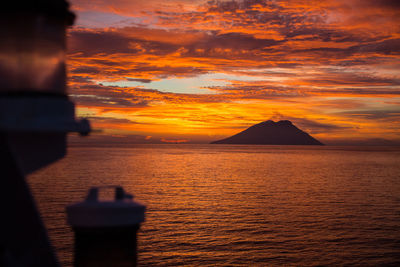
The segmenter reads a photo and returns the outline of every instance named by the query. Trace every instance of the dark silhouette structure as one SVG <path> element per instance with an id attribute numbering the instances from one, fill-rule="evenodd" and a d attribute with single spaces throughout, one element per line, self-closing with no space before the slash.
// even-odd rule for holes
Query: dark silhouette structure
<path id="1" fill-rule="evenodd" d="M 74 266 L 78 267 L 91 266 L 101 267 L 116 266 L 137 266 L 137 233 L 141 224 L 144 220 L 146 207 L 138 202 L 133 200 L 133 195 L 126 193 L 121 186 L 103 186 L 101 187 L 92 187 L 84 201 L 67 206 L 67 219 L 75 233 L 74 258 Z M 106 201 L 99 199 L 99 189 L 104 189 L 109 188 L 115 189 L 115 199 Z"/>
<path id="2" fill-rule="evenodd" d="M 66 29 L 74 22 L 74 15 L 69 9 L 69 4 L 64 0 L 38 0 L 36 1 L 5 1 L 0 10 L 0 155 L 0 209 L 2 213 L 0 225 L 0 266 L 58 267 L 59 263 L 53 251 L 45 228 L 25 177 L 33 172 L 62 158 L 66 152 L 66 136 L 68 132 L 79 132 L 83 134 L 90 132 L 89 121 L 77 121 L 75 117 L 75 105 L 68 98 L 66 89 L 65 52 Z"/>
<path id="3" fill-rule="evenodd" d="M 227 138 L 216 141 L 210 143 L 213 144 L 253 144 L 276 145 L 324 145 L 322 143 L 311 136 L 307 133 L 301 130 L 291 123 L 293 122 L 287 120 L 283 120 L 276 122 L 269 120 L 252 126 L 245 130 L 237 134 Z"/>

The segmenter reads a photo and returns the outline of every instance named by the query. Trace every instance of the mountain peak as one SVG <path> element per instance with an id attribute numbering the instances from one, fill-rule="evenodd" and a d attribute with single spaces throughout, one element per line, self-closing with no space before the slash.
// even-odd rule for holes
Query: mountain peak
<path id="1" fill-rule="evenodd" d="M 262 122 L 258 124 L 255 125 L 293 125 L 291 121 L 287 120 L 282 120 L 275 122 L 272 120 L 269 120 Z"/>
<path id="2" fill-rule="evenodd" d="M 277 122 L 276 123 L 276 124 L 285 125 L 293 125 L 291 121 L 287 120 L 281 120 Z"/>
<path id="3" fill-rule="evenodd" d="M 268 120 L 263 122 L 256 124 L 241 132 L 237 134 L 227 138 L 220 140 L 212 142 L 212 144 L 256 144 L 279 145 L 323 145 L 323 144 L 305 132 L 296 127 L 291 121 L 287 120 L 283 120 L 276 122 Z"/>

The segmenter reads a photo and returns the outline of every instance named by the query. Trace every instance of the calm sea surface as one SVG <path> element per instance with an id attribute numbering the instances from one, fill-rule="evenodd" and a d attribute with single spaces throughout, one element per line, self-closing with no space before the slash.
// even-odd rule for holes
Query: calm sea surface
<path id="1" fill-rule="evenodd" d="M 217 145 L 132 145 L 131 147 L 116 146 L 71 147 L 66 158 L 28 177 L 51 237 L 63 266 L 70 266 L 72 261 L 73 236 L 66 222 L 65 205 L 82 200 L 90 186 L 111 185 L 120 184 L 148 207 L 146 221 L 139 232 L 139 266 L 216 266 L 347 265 L 368 266 L 385 265 L 400 266 L 400 148 L 380 147 L 328 147 Z"/>

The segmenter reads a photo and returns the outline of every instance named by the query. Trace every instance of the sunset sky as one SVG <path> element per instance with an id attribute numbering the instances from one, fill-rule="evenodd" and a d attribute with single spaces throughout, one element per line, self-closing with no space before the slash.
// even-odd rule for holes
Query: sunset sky
<path id="1" fill-rule="evenodd" d="M 69 30 L 68 51 L 69 93 L 78 106 L 78 116 L 89 118 L 95 129 L 102 129 L 101 134 L 123 138 L 132 135 L 140 135 L 147 139 L 161 139 L 167 141 L 207 142 L 231 135 L 261 121 L 287 119 L 320 140 L 329 144 L 358 140 L 383 139 L 400 142 L 400 1 L 396 0 L 280 0 L 260 1 L 256 0 L 234 1 L 163 0 L 71 0 L 71 8 L 77 15 L 76 24 Z"/>

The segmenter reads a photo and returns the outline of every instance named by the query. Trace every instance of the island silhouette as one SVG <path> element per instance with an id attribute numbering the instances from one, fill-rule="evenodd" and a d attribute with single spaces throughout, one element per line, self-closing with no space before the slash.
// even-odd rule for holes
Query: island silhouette
<path id="1" fill-rule="evenodd" d="M 269 120 L 254 125 L 239 133 L 227 138 L 211 142 L 211 144 L 254 144 L 277 145 L 325 145 L 307 133 L 301 130 L 294 125 L 288 120 L 283 120 L 276 122 Z"/>

